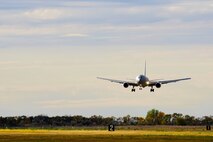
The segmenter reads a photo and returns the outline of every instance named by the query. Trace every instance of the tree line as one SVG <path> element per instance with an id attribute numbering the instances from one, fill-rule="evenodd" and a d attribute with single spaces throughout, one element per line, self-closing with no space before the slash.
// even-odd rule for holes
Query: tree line
<path id="1" fill-rule="evenodd" d="M 184 115 L 180 113 L 166 114 L 165 113 L 155 109 L 151 109 L 153 110 L 148 111 L 146 117 L 132 117 L 129 115 L 122 117 L 117 118 L 112 116 L 113 117 L 105 117 L 98 115 L 94 115 L 90 117 L 85 117 L 80 115 L 70 116 L 56 116 L 50 117 L 45 115 L 31 116 L 24 116 L 4 117 L 0 117 L 0 127 L 3 128 L 21 128 L 42 127 L 71 127 L 92 126 L 106 126 L 110 124 L 114 124 L 119 126 L 132 125 L 191 125 L 195 126 L 202 125 L 212 125 L 213 123 L 213 116 L 205 116 L 196 118 L 196 117 L 188 115 Z"/>

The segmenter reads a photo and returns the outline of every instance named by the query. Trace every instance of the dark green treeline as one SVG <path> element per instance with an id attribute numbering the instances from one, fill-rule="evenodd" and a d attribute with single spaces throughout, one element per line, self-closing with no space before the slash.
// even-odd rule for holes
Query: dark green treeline
<path id="1" fill-rule="evenodd" d="M 211 126 L 213 123 L 213 116 L 205 116 L 197 118 L 193 116 L 188 115 L 184 115 L 180 113 L 166 114 L 165 113 L 155 109 L 151 109 L 153 110 L 148 111 L 146 117 L 132 117 L 129 115 L 122 117 L 117 118 L 112 116 L 113 117 L 104 117 L 99 115 L 99 116 L 95 115 L 90 117 L 86 117 L 78 115 L 74 116 L 58 116 L 50 117 L 45 115 L 31 116 L 24 116 L 4 117 L 0 117 L 0 127 L 3 128 L 14 128 L 47 127 L 68 127 L 95 126 L 104 126 L 108 125 L 112 123 L 116 125 L 122 126 L 129 125 L 191 125 L 195 126 L 204 125 L 210 124 Z"/>

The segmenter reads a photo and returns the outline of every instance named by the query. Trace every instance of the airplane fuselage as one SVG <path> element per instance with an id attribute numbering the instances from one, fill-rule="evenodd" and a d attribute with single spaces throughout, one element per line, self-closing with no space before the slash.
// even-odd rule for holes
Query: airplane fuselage
<path id="1" fill-rule="evenodd" d="M 140 87 L 144 87 L 148 86 L 149 81 L 148 77 L 147 77 L 144 75 L 140 75 L 136 77 L 136 80 Z"/>

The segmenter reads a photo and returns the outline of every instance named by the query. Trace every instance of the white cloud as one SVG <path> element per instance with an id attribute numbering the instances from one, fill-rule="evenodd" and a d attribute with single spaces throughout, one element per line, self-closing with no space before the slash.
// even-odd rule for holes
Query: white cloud
<path id="1" fill-rule="evenodd" d="M 37 9 L 25 12 L 24 15 L 30 18 L 42 20 L 51 20 L 59 18 L 63 15 L 63 13 L 60 9 L 52 8 L 40 8 L 42 9 Z"/>
<path id="2" fill-rule="evenodd" d="M 37 8 L 32 10 L 28 10 L 19 14 L 23 14 L 24 17 L 28 17 L 29 19 L 36 20 L 44 21 L 53 20 L 51 21 L 55 20 L 56 21 L 61 19 L 68 20 L 68 21 L 73 19 L 77 20 L 76 19 L 82 20 L 83 19 L 81 18 L 88 19 L 92 18 L 97 17 L 98 14 L 100 17 L 100 12 L 101 14 L 103 10 L 97 7 L 97 10 L 96 7 L 93 7 L 93 9 L 89 8 L 80 8 L 74 7 L 70 8 L 64 7 L 59 7 L 51 8 L 45 7 L 47 8 Z"/>
<path id="3" fill-rule="evenodd" d="M 8 25 L 10 26 L 4 25 L 0 26 L 0 36 L 35 36 L 48 35 L 62 37 L 86 37 L 90 35 L 84 33 L 91 30 L 91 27 L 89 26 L 85 26 L 80 24 L 78 25 L 71 25 L 73 24 L 67 25 L 62 25 L 58 24 L 60 25 L 46 26 L 36 26 L 36 27 L 28 25 Z"/>
<path id="4" fill-rule="evenodd" d="M 57 33 L 57 29 L 55 29 L 52 27 L 40 27 L 24 26 L 20 26 L 16 25 L 18 26 L 0 26 L 0 36 L 21 36 L 38 35 L 48 35 Z"/>
<path id="5" fill-rule="evenodd" d="M 168 10 L 168 12 L 184 14 L 195 14 L 193 15 L 199 14 L 212 13 L 213 11 L 213 5 L 212 1 L 195 1 L 191 2 L 187 1 L 185 1 L 181 3 L 176 3 L 167 7 L 166 10 Z"/>
<path id="6" fill-rule="evenodd" d="M 66 7 L 57 7 L 53 8 L 49 7 L 40 8 L 36 8 L 32 10 L 23 11 L 19 11 L 15 14 L 10 12 L 6 17 L 11 21 L 10 17 L 12 14 L 13 19 L 23 19 L 26 23 L 22 23 L 11 26 L 8 25 L 0 27 L 0 36 L 27 35 L 57 35 L 60 37 L 86 37 L 96 34 L 94 37 L 98 37 L 100 39 L 110 39 L 107 37 L 117 37 L 121 38 L 127 35 L 131 35 L 130 32 L 134 32 L 134 36 L 140 38 L 144 35 L 146 37 L 153 37 L 156 33 L 165 35 L 168 34 L 170 36 L 181 31 L 185 33 L 190 35 L 190 30 L 192 29 L 196 31 L 199 30 L 204 30 L 208 27 L 211 27 L 212 23 L 211 19 L 208 20 L 208 22 L 199 20 L 195 22 L 193 21 L 187 21 L 187 22 L 182 19 L 188 13 L 192 13 L 196 17 L 196 11 L 204 11 L 207 13 L 211 13 L 212 9 L 212 4 L 209 2 L 205 2 L 201 3 L 196 1 L 195 4 L 188 2 L 182 2 L 165 5 L 156 5 L 130 6 L 126 5 L 122 7 L 111 2 L 111 7 L 100 8 L 100 3 L 92 2 L 75 2 L 73 7 L 70 9 Z M 133 23 L 129 20 L 129 22 L 119 24 L 111 22 L 117 19 L 128 20 L 134 14 L 138 16 L 133 18 L 133 22 L 136 18 L 139 23 Z M 35 20 L 49 20 L 46 24 L 40 23 L 41 24 L 35 23 L 32 27 L 31 22 Z M 66 25 L 61 25 L 60 21 L 56 21 L 62 19 L 67 21 Z M 143 22 L 143 19 L 150 19 L 150 21 L 154 20 L 156 22 Z M 98 22 L 98 24 L 88 24 L 88 22 L 93 22 L 91 21 Z M 51 23 L 53 19 L 57 23 Z M 170 19 L 163 19 L 164 16 Z M 24 17 L 28 17 L 30 19 L 24 19 Z M 71 22 L 77 22 L 75 25 Z M 73 4 L 68 2 L 71 6 Z M 148 34 L 142 32 L 149 32 Z M 113 8 L 113 3 L 115 5 Z M 193 12 L 188 12 L 191 10 Z M 90 7 L 92 4 L 92 8 Z"/>
<path id="7" fill-rule="evenodd" d="M 66 34 L 62 37 L 87 37 L 90 36 L 86 34 L 82 34 L 78 33 L 80 34 L 76 33 L 70 33 Z"/>
<path id="8" fill-rule="evenodd" d="M 88 8 L 94 7 L 92 8 L 96 7 L 100 7 L 102 8 L 116 6 L 123 6 L 125 5 L 125 1 L 124 4 L 121 0 L 120 2 L 118 1 L 70 1 L 72 2 L 68 1 L 64 1 L 66 2 L 63 2 L 63 6 L 64 6 L 68 7 L 66 6 L 74 7 L 83 8 L 90 7 Z"/>
<path id="9" fill-rule="evenodd" d="M 114 9 L 113 8 L 113 12 L 116 12 L 116 14 L 123 14 L 121 15 L 126 14 L 132 15 L 139 14 L 144 14 L 152 10 L 153 9 L 148 6 L 126 6 L 124 7 L 118 7 Z"/>

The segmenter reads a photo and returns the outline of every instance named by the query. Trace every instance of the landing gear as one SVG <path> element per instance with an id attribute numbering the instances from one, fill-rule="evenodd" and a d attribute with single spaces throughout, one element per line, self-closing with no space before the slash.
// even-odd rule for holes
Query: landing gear
<path id="1" fill-rule="evenodd" d="M 134 88 L 130 91 L 135 92 L 135 89 Z"/>
<path id="2" fill-rule="evenodd" d="M 150 92 L 154 92 L 154 89 L 152 88 L 151 87 Z"/>
<path id="3" fill-rule="evenodd" d="M 134 86 L 131 91 L 134 92 L 135 92 Z"/>

